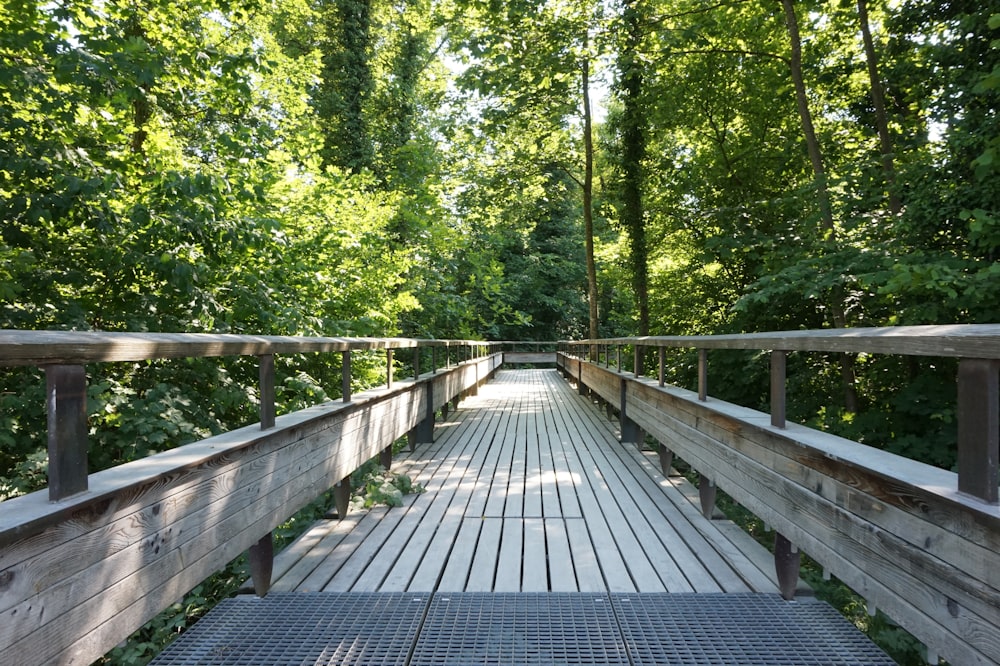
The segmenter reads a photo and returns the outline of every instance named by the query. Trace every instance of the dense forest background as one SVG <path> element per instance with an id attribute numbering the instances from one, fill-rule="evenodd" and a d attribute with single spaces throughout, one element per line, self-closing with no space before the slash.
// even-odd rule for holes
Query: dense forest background
<path id="1" fill-rule="evenodd" d="M 550 340 L 594 336 L 719 333 L 828 327 L 1000 321 L 1000 0 L 275 0 L 4 0 L 0 13 L 0 326 L 6 328 Z M 802 355 L 790 359 L 789 417 L 948 467 L 954 464 L 954 366 L 948 361 Z M 254 368 L 238 360 L 103 365 L 90 379 L 91 464 L 99 468 L 254 420 Z M 0 374 L 0 500 L 44 484 L 44 379 L 35 369 Z M 337 394 L 335 359 L 278 359 L 281 410 Z M 721 352 L 712 359 L 712 393 L 755 407 L 766 398 L 766 364 L 750 354 Z M 679 352 L 669 360 L 675 382 L 691 381 L 691 358 Z M 356 382 L 374 380 L 377 360 L 359 361 Z"/>

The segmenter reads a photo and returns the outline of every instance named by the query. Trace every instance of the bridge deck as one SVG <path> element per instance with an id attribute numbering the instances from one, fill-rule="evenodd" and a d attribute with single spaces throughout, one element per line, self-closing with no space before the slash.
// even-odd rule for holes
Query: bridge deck
<path id="1" fill-rule="evenodd" d="M 322 520 L 277 557 L 272 592 L 263 600 L 246 594 L 223 603 L 156 659 L 156 664 L 546 664 L 777 663 L 814 664 L 888 664 L 892 663 L 829 606 L 811 599 L 789 604 L 778 597 L 771 559 L 766 550 L 726 519 L 706 520 L 700 513 L 696 491 L 682 476 L 663 477 L 653 455 L 618 442 L 615 426 L 551 370 L 502 371 L 436 429 L 436 441 L 394 461 L 393 470 L 410 474 L 427 492 L 406 497 L 404 506 L 351 512 L 344 520 Z"/>
<path id="2" fill-rule="evenodd" d="M 663 478 L 657 462 L 631 445 L 619 444 L 614 425 L 576 393 L 552 370 L 502 371 L 437 428 L 437 440 L 394 462 L 393 471 L 407 473 L 427 491 L 407 497 L 403 507 L 355 512 L 345 521 L 321 521 L 276 559 L 274 592 L 392 592 L 435 591 L 516 592 L 562 591 L 609 592 L 777 592 L 772 562 L 765 550 L 727 520 L 704 520 L 698 507 L 697 491 L 682 477 Z"/>

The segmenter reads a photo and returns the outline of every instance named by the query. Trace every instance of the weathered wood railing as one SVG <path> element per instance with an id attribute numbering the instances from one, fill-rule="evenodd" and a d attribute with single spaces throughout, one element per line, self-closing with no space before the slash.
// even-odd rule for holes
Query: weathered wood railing
<path id="1" fill-rule="evenodd" d="M 661 462 L 668 471 L 674 452 L 700 473 L 703 509 L 710 514 L 717 486 L 776 530 L 776 563 L 784 594 L 790 599 L 798 572 L 799 548 L 928 645 L 929 662 L 937 664 L 937 653 L 957 664 L 1000 664 L 1000 507 L 998 503 L 1000 325 L 970 325 L 811 331 L 718 336 L 622 338 L 565 343 L 558 362 L 562 372 L 619 413 L 623 441 L 641 441 L 644 431 L 660 442 Z M 785 421 L 784 412 L 786 353 L 811 351 L 958 357 L 958 473 L 954 473 Z M 706 360 L 711 349 L 745 349 L 771 351 L 771 415 L 708 397 Z M 665 348 L 699 349 L 698 391 L 670 387 L 663 373 Z M 650 348 L 658 349 L 658 366 L 654 377 L 642 377 L 642 359 Z M 637 372 L 622 372 L 621 351 L 631 346 Z"/>
<path id="2" fill-rule="evenodd" d="M 395 440 L 409 434 L 411 445 L 432 439 L 435 414 L 484 383 L 502 362 L 491 343 L 429 340 L 262 337 L 257 336 L 0 331 L 0 365 L 36 365 L 46 370 L 49 433 L 50 488 L 0 503 L 0 665 L 89 664 L 200 582 L 248 548 L 257 591 L 264 594 L 269 584 L 272 530 L 305 505 L 348 476 L 368 458 L 389 453 Z M 230 355 L 255 356 L 260 359 L 260 423 L 93 474 L 87 475 L 86 363 Z M 343 354 L 343 399 L 276 417 L 274 403 L 274 355 L 307 352 Z M 384 349 L 387 356 L 387 385 L 352 395 L 350 377 L 352 351 Z M 393 352 L 413 349 L 414 379 L 393 380 Z M 431 348 L 431 367 L 421 373 L 419 350 Z M 346 492 L 339 492 L 338 503 L 346 503 Z"/>
<path id="3" fill-rule="evenodd" d="M 503 354 L 504 363 L 519 365 L 544 365 L 556 363 L 556 353 L 560 343 L 553 341 L 503 341 L 494 343 Z"/>

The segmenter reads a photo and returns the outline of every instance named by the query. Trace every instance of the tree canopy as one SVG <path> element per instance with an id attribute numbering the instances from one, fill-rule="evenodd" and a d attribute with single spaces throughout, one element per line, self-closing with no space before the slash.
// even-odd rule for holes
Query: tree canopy
<path id="1" fill-rule="evenodd" d="M 1000 0 L 619 0 L 108 0 L 7 0 L 0 11 L 0 322 L 6 328 L 440 337 L 541 340 L 599 335 L 697 334 L 841 326 L 997 322 L 1000 313 Z M 948 466 L 953 465 L 953 368 L 946 362 L 916 365 L 895 359 L 812 357 L 792 360 L 792 417 Z M 250 367 L 226 361 L 103 369 L 91 395 L 91 427 L 106 446 L 94 464 L 105 465 L 246 421 Z M 0 498 L 30 489 L 44 460 L 37 370 L 4 370 L 0 439 Z M 766 396 L 763 368 L 734 353 L 713 364 L 721 396 L 756 405 Z M 281 368 L 287 405 L 337 392 L 331 361 L 296 359 Z M 143 421 L 142 448 L 127 424 L 141 403 L 174 417 Z M 177 388 L 193 377 L 209 377 L 204 402 Z M 670 370 L 680 383 L 691 379 L 691 359 L 678 354 Z"/>

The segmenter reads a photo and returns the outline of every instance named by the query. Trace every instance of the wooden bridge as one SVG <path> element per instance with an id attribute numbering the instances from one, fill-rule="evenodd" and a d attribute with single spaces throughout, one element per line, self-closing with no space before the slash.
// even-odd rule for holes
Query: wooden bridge
<path id="1" fill-rule="evenodd" d="M 44 366 L 48 382 L 50 490 L 0 503 L 0 664 L 90 663 L 215 570 L 249 547 L 258 596 L 243 595 L 224 602 L 158 658 L 161 664 L 416 664 L 891 663 L 825 604 L 811 600 L 796 575 L 800 548 L 929 645 L 928 652 L 961 664 L 1000 663 L 1000 511 L 997 500 L 1000 326 L 954 326 L 704 337 L 623 339 L 565 344 L 557 355 L 508 357 L 508 362 L 557 361 L 557 370 L 506 370 L 500 345 L 480 342 L 224 336 L 0 332 L 0 364 Z M 959 468 L 952 473 L 783 421 L 784 354 L 802 351 L 889 353 L 959 357 Z M 260 357 L 261 423 L 87 476 L 84 363 L 234 354 Z M 424 485 L 426 493 L 408 496 L 402 507 L 353 511 L 321 522 L 272 560 L 270 530 L 375 454 Z M 273 355 L 307 351 L 343 354 L 345 399 L 274 417 Z M 772 411 L 766 414 L 713 399 L 708 394 L 708 349 L 747 348 L 772 351 Z M 668 385 L 661 365 L 647 377 L 640 367 L 645 348 L 691 347 L 703 350 L 698 391 Z M 714 488 L 721 488 L 777 530 L 774 557 L 714 510 Z M 351 352 L 386 349 L 387 385 L 361 394 L 350 394 Z M 413 378 L 393 379 L 393 354 L 412 349 Z M 698 489 L 671 471 L 674 454 L 701 473 Z M 408 434 L 412 449 L 391 462 L 391 443 Z M 634 353 L 633 372 L 622 369 L 622 351 Z"/>

